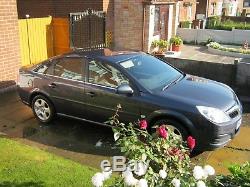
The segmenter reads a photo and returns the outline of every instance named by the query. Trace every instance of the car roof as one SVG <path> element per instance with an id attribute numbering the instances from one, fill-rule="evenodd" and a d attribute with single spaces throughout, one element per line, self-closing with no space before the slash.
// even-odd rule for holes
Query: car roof
<path id="1" fill-rule="evenodd" d="M 112 63 L 118 63 L 140 55 L 144 54 L 143 52 L 131 51 L 112 50 L 108 48 L 103 48 L 105 49 L 86 50 L 76 50 L 72 52 L 65 54 L 66 57 L 80 56 L 96 60 L 106 61 Z"/>

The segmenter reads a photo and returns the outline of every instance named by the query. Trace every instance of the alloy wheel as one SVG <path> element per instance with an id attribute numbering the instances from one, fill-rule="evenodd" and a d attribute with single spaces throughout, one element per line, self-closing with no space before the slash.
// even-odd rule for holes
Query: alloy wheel
<path id="1" fill-rule="evenodd" d="M 34 110 L 37 116 L 40 120 L 45 121 L 49 119 L 51 114 L 51 110 L 48 103 L 44 100 L 39 98 L 39 99 L 36 100 L 34 104 Z"/>

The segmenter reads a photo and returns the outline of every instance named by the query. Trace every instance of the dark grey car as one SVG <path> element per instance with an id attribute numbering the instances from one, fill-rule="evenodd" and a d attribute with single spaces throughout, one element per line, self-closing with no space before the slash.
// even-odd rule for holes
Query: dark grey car
<path id="1" fill-rule="evenodd" d="M 122 111 L 120 115 L 120 120 L 125 122 L 138 120 L 141 115 L 145 115 L 151 127 L 155 125 L 166 124 L 173 129 L 175 133 L 180 135 L 185 139 L 189 134 L 197 139 L 197 149 L 204 150 L 212 149 L 224 146 L 238 133 L 241 124 L 242 112 L 242 107 L 237 97 L 231 88 L 221 83 L 206 79 L 185 74 L 168 64 L 154 57 L 142 52 L 114 52 L 107 49 L 87 51 L 77 51 L 56 57 L 50 59 L 32 67 L 24 67 L 20 69 L 19 88 L 19 94 L 23 102 L 32 107 L 34 114 L 40 122 L 46 123 L 52 120 L 55 115 L 69 117 L 101 124 L 114 114 L 118 103 L 122 104 Z"/>

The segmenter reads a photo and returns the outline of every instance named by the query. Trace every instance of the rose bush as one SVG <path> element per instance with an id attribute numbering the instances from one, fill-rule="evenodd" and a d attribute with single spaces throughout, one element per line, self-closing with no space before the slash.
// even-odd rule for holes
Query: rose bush
<path id="1" fill-rule="evenodd" d="M 128 162 L 132 160 L 139 163 L 136 171 L 132 171 L 130 166 L 127 167 L 126 171 L 122 172 L 121 176 L 117 178 L 116 183 L 112 186 L 133 186 L 148 187 L 146 186 L 155 187 L 172 186 L 176 187 L 187 186 L 197 186 L 201 187 L 206 185 L 207 180 L 210 175 L 214 174 L 214 169 L 210 166 L 206 166 L 203 168 L 200 166 L 193 167 L 191 163 L 190 156 L 191 151 L 194 149 L 196 141 L 192 136 L 188 137 L 187 141 L 183 141 L 181 137 L 177 135 L 167 128 L 166 124 L 162 124 L 158 127 L 156 127 L 156 132 L 150 135 L 147 131 L 148 124 L 144 118 L 136 123 L 130 123 L 126 125 L 118 121 L 120 108 L 119 104 L 115 115 L 107 122 L 113 126 L 114 137 L 116 144 L 125 155 Z M 105 178 L 99 175 L 92 177 L 93 184 L 96 186 L 103 184 Z M 101 183 L 93 180 L 97 178 L 100 179 Z"/>

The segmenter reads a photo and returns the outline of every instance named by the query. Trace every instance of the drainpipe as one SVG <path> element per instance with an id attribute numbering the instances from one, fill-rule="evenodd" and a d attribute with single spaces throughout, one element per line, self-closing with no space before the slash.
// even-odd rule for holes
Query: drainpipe
<path id="1" fill-rule="evenodd" d="M 144 51 L 144 47 L 145 35 L 145 16 L 146 12 L 145 14 L 146 9 L 145 8 L 145 4 L 143 4 L 143 22 L 142 35 L 142 51 Z"/>
<path id="2" fill-rule="evenodd" d="M 206 3 L 206 20 L 208 16 L 209 4 L 209 0 L 207 0 Z"/>
<path id="3" fill-rule="evenodd" d="M 28 44 L 29 58 L 29 63 L 32 64 L 31 59 L 31 55 L 30 44 L 29 33 L 29 29 L 28 20 L 30 17 L 27 13 L 26 18 L 26 26 L 27 34 L 28 38 L 27 36 Z"/>

